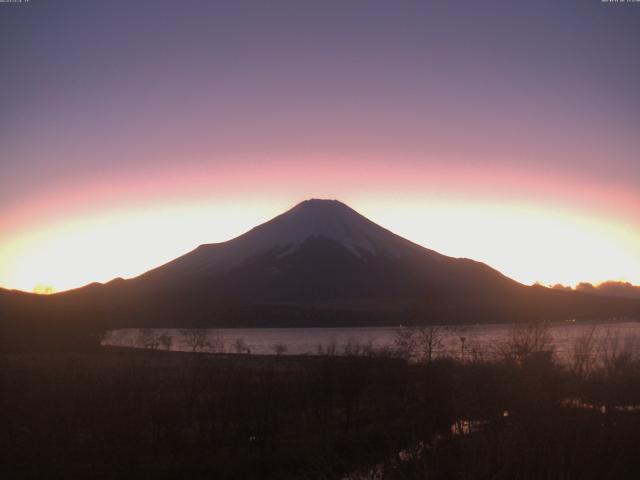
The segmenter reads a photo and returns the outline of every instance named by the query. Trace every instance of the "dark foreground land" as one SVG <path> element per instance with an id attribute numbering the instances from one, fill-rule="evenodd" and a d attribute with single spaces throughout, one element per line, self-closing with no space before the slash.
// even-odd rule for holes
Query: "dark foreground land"
<path id="1" fill-rule="evenodd" d="M 596 367 L 581 357 L 566 367 L 554 364 L 552 354 L 533 348 L 515 349 L 491 360 L 428 360 L 413 364 L 391 355 L 373 356 L 353 351 L 351 356 L 286 357 L 228 356 L 106 349 L 78 352 L 7 353 L 0 355 L 0 461 L 2 478 L 232 478 L 315 479 L 368 478 L 411 479 L 614 479 L 640 478 L 640 410 L 628 407 L 640 404 L 640 363 L 628 354 L 615 354 Z"/>

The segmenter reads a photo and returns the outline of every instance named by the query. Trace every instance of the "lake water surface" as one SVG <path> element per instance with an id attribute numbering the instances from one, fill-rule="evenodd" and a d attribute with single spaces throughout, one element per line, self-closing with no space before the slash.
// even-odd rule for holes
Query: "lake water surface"
<path id="1" fill-rule="evenodd" d="M 340 354 L 394 348 L 399 327 L 343 327 L 339 328 L 272 328 L 187 330 L 181 329 L 121 329 L 108 331 L 101 345 L 140 348 L 154 348 L 162 350 L 220 353 L 234 353 L 308 355 L 327 353 Z M 548 332 L 557 357 L 562 360 L 573 354 L 577 342 L 589 335 L 593 336 L 598 349 L 634 351 L 640 351 L 640 321 L 610 321 L 605 323 L 583 322 L 549 324 Z M 439 326 L 436 353 L 451 355 L 455 357 L 490 354 L 507 342 L 514 331 L 515 326 L 511 324 L 492 324 L 458 327 Z"/>

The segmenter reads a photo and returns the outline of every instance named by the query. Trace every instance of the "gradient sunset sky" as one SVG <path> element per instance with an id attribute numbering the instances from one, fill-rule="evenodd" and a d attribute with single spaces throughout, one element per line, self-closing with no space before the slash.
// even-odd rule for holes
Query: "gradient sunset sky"
<path id="1" fill-rule="evenodd" d="M 444 254 L 483 261 L 522 283 L 567 284 L 623 279 L 640 285 L 640 3 L 606 3 L 599 0 L 473 1 L 278 1 L 32 0 L 21 3 L 0 3 L 0 286 L 31 291 L 38 283 L 62 290 L 93 282 L 137 275 L 203 244 L 229 239 L 308 198 L 337 198 L 393 232 Z"/>

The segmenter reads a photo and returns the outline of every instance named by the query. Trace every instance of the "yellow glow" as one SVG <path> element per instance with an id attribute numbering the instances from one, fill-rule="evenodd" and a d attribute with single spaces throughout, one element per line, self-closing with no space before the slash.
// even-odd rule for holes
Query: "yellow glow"
<path id="1" fill-rule="evenodd" d="M 372 203 L 362 210 L 364 214 L 398 234 L 446 255 L 471 258 L 488 264 L 508 276 L 526 284 L 538 282 L 548 285 L 559 283 L 574 286 L 583 281 L 598 283 L 608 280 L 622 280 L 640 284 L 640 232 L 612 220 L 593 218 L 578 212 L 522 205 L 491 203 L 458 204 L 454 201 L 430 202 L 411 201 L 406 203 L 398 202 L 390 204 Z"/>
<path id="2" fill-rule="evenodd" d="M 57 291 L 78 287 L 95 281 L 104 282 L 120 276 L 126 278 L 138 275 L 189 251 L 201 244 L 223 241 L 240 234 L 258 224 L 269 219 L 273 209 L 258 205 L 248 208 L 232 204 L 220 204 L 213 206 L 171 206 L 139 211 L 124 211 L 94 215 L 90 218 L 78 218 L 21 236 L 0 244 L 0 286 L 31 291 L 38 285 L 50 285 Z"/>
<path id="3" fill-rule="evenodd" d="M 640 285 L 640 232 L 613 220 L 593 217 L 577 212 L 515 204 L 485 203 L 459 203 L 452 199 L 406 198 L 382 203 L 371 198 L 342 199 L 371 220 L 415 242 L 450 256 L 470 258 L 484 262 L 522 283 L 529 284 L 539 281 L 545 284 L 561 283 L 571 285 L 584 281 L 595 283 L 607 280 L 624 280 Z M 250 201 L 183 204 L 136 210 L 130 209 L 72 219 L 3 240 L 0 244 L 0 286 L 32 291 L 37 284 L 50 285 L 57 291 L 81 286 L 94 281 L 107 281 L 115 277 L 133 277 L 187 252 L 200 244 L 227 240 L 280 213 L 301 199 L 268 203 Z"/>

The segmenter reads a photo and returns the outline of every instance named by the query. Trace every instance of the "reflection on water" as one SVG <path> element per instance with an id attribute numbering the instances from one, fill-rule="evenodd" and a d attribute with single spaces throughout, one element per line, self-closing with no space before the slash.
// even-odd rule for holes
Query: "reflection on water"
<path id="1" fill-rule="evenodd" d="M 123 329 L 108 331 L 101 345 L 180 351 L 219 353 L 306 355 L 329 354 L 355 354 L 394 348 L 398 334 L 398 327 L 345 327 L 341 328 L 277 328 L 255 329 Z M 562 360 L 569 356 L 578 354 L 586 339 L 590 338 L 597 353 L 597 349 L 636 351 L 640 345 L 640 322 L 632 321 L 601 323 L 583 323 L 579 322 L 551 324 L 548 329 L 551 344 L 558 359 Z M 449 355 L 458 358 L 491 354 L 502 344 L 508 341 L 514 330 L 514 325 L 500 324 L 496 325 L 478 325 L 459 327 L 439 327 L 440 336 L 438 346 L 434 351 L 435 355 Z"/>

